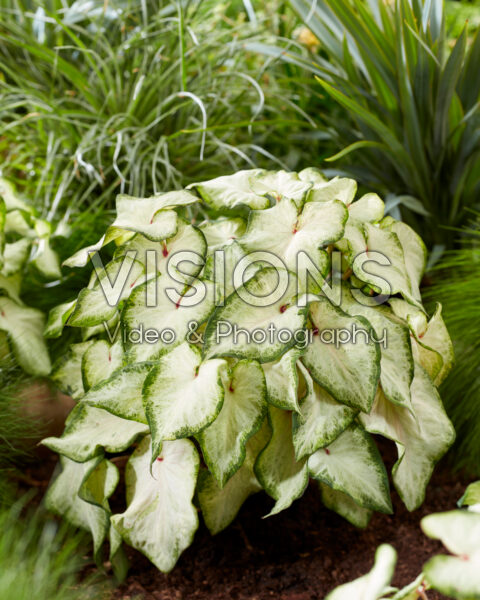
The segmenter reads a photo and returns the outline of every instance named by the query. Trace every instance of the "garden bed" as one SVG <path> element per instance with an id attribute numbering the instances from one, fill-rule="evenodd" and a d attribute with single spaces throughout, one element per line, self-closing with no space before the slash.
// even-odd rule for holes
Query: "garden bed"
<path id="1" fill-rule="evenodd" d="M 192 546 L 183 554 L 174 570 L 168 575 L 161 574 L 141 555 L 128 549 L 131 567 L 127 582 L 117 589 L 114 598 L 125 600 L 141 597 L 154 600 L 203 599 L 216 600 L 264 600 L 272 598 L 276 600 L 322 600 L 328 592 L 338 585 L 365 574 L 371 568 L 376 547 L 383 542 L 393 544 L 399 555 L 394 585 L 403 586 L 415 579 L 428 558 L 443 551 L 441 544 L 425 537 L 420 529 L 419 522 L 427 514 L 452 509 L 463 492 L 466 482 L 461 482 L 446 469 L 441 469 L 433 478 L 428 490 L 425 504 L 416 512 L 408 513 L 395 493 L 392 494 L 395 512 L 392 516 L 375 514 L 367 530 L 357 530 L 331 511 L 323 507 L 313 481 L 301 501 L 296 502 L 290 509 L 272 518 L 261 520 L 261 516 L 268 512 L 271 503 L 265 495 L 253 496 L 247 501 L 234 525 L 215 537 L 211 537 L 205 527 L 201 527 Z M 428 600 L 442 600 L 446 597 L 433 591 L 428 591 Z"/>

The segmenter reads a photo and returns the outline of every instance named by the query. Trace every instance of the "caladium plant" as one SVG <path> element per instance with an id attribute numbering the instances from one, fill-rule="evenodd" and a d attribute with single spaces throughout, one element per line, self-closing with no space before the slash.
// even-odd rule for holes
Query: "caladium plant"
<path id="1" fill-rule="evenodd" d="M 44 439 L 44 444 L 61 455 L 61 471 L 48 492 L 48 506 L 92 533 L 97 554 L 108 537 L 112 561 L 119 555 L 122 540 L 144 553 L 161 571 L 169 571 L 192 540 L 198 524 L 197 508 L 213 535 L 228 526 L 248 496 L 263 489 L 274 500 L 270 515 L 285 509 L 303 493 L 311 478 L 318 482 L 324 504 L 361 528 L 366 526 L 373 511 L 392 512 L 388 475 L 372 433 L 395 441 L 399 456 L 393 470 L 393 483 L 410 511 L 420 506 L 434 465 L 453 442 L 454 434 L 436 389 L 452 365 L 451 343 L 441 317 L 441 306 L 430 319 L 422 306 L 419 288 L 427 254 L 421 240 L 407 225 L 384 216 L 384 203 L 375 193 L 356 199 L 356 181 L 342 178 L 327 180 L 314 168 L 295 173 L 250 170 L 193 185 L 188 189 L 145 198 L 117 197 L 117 217 L 98 243 L 77 253 L 66 262 L 70 267 L 85 267 L 91 258 L 94 267 L 90 283 L 76 298 L 51 311 L 45 335 L 58 338 L 65 326 L 78 328 L 77 342 L 56 362 L 53 377 L 61 389 L 78 400 L 61 437 Z M 126 511 L 113 514 L 108 498 L 120 491 L 119 480 L 126 486 Z M 123 473 L 118 470 L 124 456 L 129 458 Z"/>
<path id="2" fill-rule="evenodd" d="M 19 364 L 29 375 L 48 375 L 51 369 L 50 359 L 43 335 L 45 316 L 42 312 L 26 305 L 21 296 L 23 275 L 27 265 L 35 270 L 45 282 L 61 278 L 60 263 L 57 255 L 50 245 L 50 239 L 54 232 L 51 224 L 37 215 L 35 210 L 19 196 L 9 182 L 0 177 L 0 355 L 9 354 L 11 350 Z"/>

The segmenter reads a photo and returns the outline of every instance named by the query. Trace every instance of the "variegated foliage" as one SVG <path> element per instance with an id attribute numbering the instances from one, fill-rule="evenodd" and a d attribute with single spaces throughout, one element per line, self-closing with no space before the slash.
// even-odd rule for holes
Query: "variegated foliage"
<path id="1" fill-rule="evenodd" d="M 324 504 L 358 526 L 366 526 L 373 511 L 391 512 L 389 478 L 372 434 L 380 434 L 396 443 L 399 458 L 393 469 L 393 483 L 410 511 L 421 505 L 433 466 L 453 442 L 454 434 L 436 389 L 452 364 L 451 344 L 441 317 L 441 306 L 430 319 L 422 307 L 419 286 L 425 264 L 425 248 L 416 234 L 406 225 L 384 216 L 383 200 L 371 193 L 355 200 L 357 186 L 354 180 L 338 178 L 329 181 L 313 168 L 298 173 L 245 171 L 150 198 L 117 198 L 117 217 L 98 243 L 67 260 L 70 267 L 84 267 L 91 256 L 113 257 L 104 270 L 93 272 L 90 284 L 78 297 L 52 311 L 46 329 L 47 336 L 59 337 L 65 325 L 78 328 L 78 340 L 56 364 L 53 376 L 60 388 L 78 400 L 61 438 L 48 438 L 43 443 L 61 454 L 63 470 L 47 494 L 50 507 L 92 532 L 97 550 L 108 537 L 113 558 L 123 540 L 147 555 L 160 570 L 169 571 L 191 540 L 198 525 L 197 506 L 212 534 L 227 528 L 248 496 L 263 489 L 273 498 L 271 515 L 285 509 L 302 495 L 310 479 L 317 481 Z M 113 515 L 108 502 L 120 479 L 111 456 L 130 455 L 125 474 L 126 511 Z M 216 335 L 224 324 L 250 331 L 269 328 L 305 334 L 265 340 Z M 140 328 L 155 330 L 173 329 L 175 339 L 139 340 Z M 322 334 L 355 328 L 359 339 L 333 344 Z M 304 254 L 315 267 L 308 278 L 300 278 L 299 256 Z M 332 298 L 333 280 L 341 292 L 339 302 Z M 382 280 L 387 280 L 391 299 L 383 294 Z M 191 217 L 199 213 L 209 217 L 201 223 Z M 235 265 L 243 264 L 239 282 Z M 179 251 L 190 253 L 179 263 Z"/>

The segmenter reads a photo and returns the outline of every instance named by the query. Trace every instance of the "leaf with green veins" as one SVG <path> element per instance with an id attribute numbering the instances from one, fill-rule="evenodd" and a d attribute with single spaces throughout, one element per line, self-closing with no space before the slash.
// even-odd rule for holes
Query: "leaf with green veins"
<path id="1" fill-rule="evenodd" d="M 214 309 L 214 287 L 212 283 L 206 280 L 198 279 L 192 282 L 192 286 L 176 283 L 166 275 L 161 275 L 138 286 L 131 294 L 125 305 L 121 318 L 126 340 L 126 349 L 128 353 L 127 362 L 142 362 L 155 359 L 182 343 L 192 330 L 192 324 L 198 325 L 206 321 Z M 172 293 L 175 292 L 181 292 L 178 301 Z M 198 294 L 198 300 L 192 299 L 193 293 Z M 148 330 L 152 330 L 152 335 L 148 335 Z M 197 339 L 193 335 L 192 342 Z M 205 296 L 200 299 L 204 291 Z"/>
<path id="2" fill-rule="evenodd" d="M 124 350 L 120 338 L 115 343 L 111 344 L 104 340 L 98 340 L 88 347 L 82 358 L 82 373 L 84 388 L 86 391 L 93 386 L 107 379 L 118 369 L 122 366 Z"/>
<path id="3" fill-rule="evenodd" d="M 1 271 L 4 276 L 8 277 L 21 270 L 25 264 L 29 256 L 31 244 L 31 241 L 27 238 L 22 238 L 17 241 L 12 243 L 6 243 L 4 247 L 4 251 L 3 255 L 4 263 L 3 267 Z"/>
<path id="4" fill-rule="evenodd" d="M 178 217 L 178 230 L 174 236 L 160 242 L 150 240 L 141 234 L 137 234 L 123 246 L 119 247 L 115 253 L 116 258 L 126 254 L 128 251 L 136 251 L 135 259 L 145 265 L 147 264 L 147 255 L 151 265 L 150 269 L 156 269 L 161 274 L 167 273 L 167 264 L 171 257 L 178 252 L 187 251 L 195 253 L 198 257 L 195 263 L 190 260 L 185 260 L 185 264 L 182 268 L 186 276 L 191 277 L 195 277 L 201 271 L 207 248 L 205 237 L 199 229 L 189 224 L 183 219 Z"/>
<path id="5" fill-rule="evenodd" d="M 335 243 L 335 247 L 343 254 L 351 266 L 354 262 L 356 257 L 366 251 L 367 247 L 367 241 L 361 223 L 349 220 L 346 224 L 343 237 Z"/>
<path id="6" fill-rule="evenodd" d="M 52 379 L 57 385 L 61 391 L 75 399 L 82 397 L 85 392 L 83 385 L 82 368 L 82 362 L 83 356 L 90 345 L 94 343 L 93 339 L 85 342 L 75 344 L 71 344 L 67 352 L 56 361 L 53 368 Z"/>
<path id="7" fill-rule="evenodd" d="M 246 228 L 246 224 L 244 220 L 240 218 L 224 218 L 213 221 L 207 221 L 199 224 L 199 228 L 205 236 L 207 243 L 209 252 L 212 252 L 226 244 L 231 240 L 239 239 L 244 233 Z"/>
<path id="8" fill-rule="evenodd" d="M 51 372 L 51 364 L 47 347 L 44 340 L 43 335 L 45 320 L 43 313 L 38 310 L 20 305 L 10 298 L 3 296 L 0 300 L 0 329 L 8 334 L 10 344 L 17 360 L 21 367 L 28 373 L 32 375 L 45 376 Z"/>
<path id="9" fill-rule="evenodd" d="M 309 476 L 306 459 L 296 460 L 292 438 L 292 413 L 272 406 L 269 409 L 269 422 L 272 429 L 272 436 L 266 447 L 261 451 L 255 463 L 254 470 L 256 476 L 263 489 L 276 501 L 274 506 L 267 516 L 277 514 L 291 505 L 294 501 L 302 496 L 308 484 Z"/>
<path id="10" fill-rule="evenodd" d="M 60 337 L 63 331 L 65 324 L 75 308 L 76 300 L 64 303 L 52 308 L 48 316 L 47 322 L 43 333 L 45 338 L 56 338 Z"/>
<path id="11" fill-rule="evenodd" d="M 111 227 L 143 234 L 147 238 L 153 241 L 160 241 L 171 237 L 176 234 L 178 226 L 177 215 L 173 208 L 188 205 L 198 201 L 196 196 L 185 190 L 180 190 L 146 198 L 139 198 L 123 195 L 117 195 L 116 203 L 117 216 Z"/>
<path id="12" fill-rule="evenodd" d="M 222 372 L 227 366 L 226 360 L 216 359 L 202 361 L 201 351 L 196 347 L 184 342 L 167 354 L 161 356 L 156 365 L 146 378 L 143 389 L 143 398 L 145 411 L 152 435 L 154 452 L 157 453 L 163 440 L 171 440 L 196 434 L 215 420 L 222 408 L 224 397 L 224 389 L 222 383 Z"/>
<path id="13" fill-rule="evenodd" d="M 437 304 L 435 312 L 429 321 L 425 332 L 422 337 L 418 336 L 417 340 L 422 348 L 436 352 L 442 357 L 442 365 L 434 380 L 436 387 L 440 385 L 448 374 L 454 362 L 454 352 L 452 342 L 449 335 L 441 314 L 442 310 L 441 304 Z"/>
<path id="14" fill-rule="evenodd" d="M 338 200 L 347 206 L 353 202 L 357 189 L 357 185 L 356 181 L 352 179 L 336 177 L 328 181 L 318 181 L 311 190 L 306 201 L 321 202 L 325 202 L 334 200 Z"/>
<path id="15" fill-rule="evenodd" d="M 430 583 L 433 588 L 450 597 L 468 600 L 480 598 L 480 549 L 478 541 L 480 537 L 480 515 L 469 511 L 456 510 L 448 512 L 430 515 L 421 520 L 421 526 L 425 534 L 431 538 L 440 540 L 453 556 L 439 555 L 431 559 L 425 564 L 423 569 L 426 580 Z"/>
<path id="16" fill-rule="evenodd" d="M 367 574 L 351 582 L 341 585 L 330 593 L 325 600 L 358 600 L 379 600 L 386 593 L 390 590 L 390 584 L 393 577 L 397 558 L 396 552 L 392 546 L 385 544 L 376 549 L 375 562 L 373 569 Z"/>
<path id="17" fill-rule="evenodd" d="M 349 219 L 354 221 L 375 223 L 380 221 L 384 215 L 385 206 L 384 203 L 378 195 L 374 193 L 369 193 L 348 205 L 348 209 Z"/>
<path id="18" fill-rule="evenodd" d="M 413 413 L 406 408 L 390 403 L 379 390 L 373 408 L 369 415 L 359 415 L 362 423 L 366 429 L 372 433 L 383 435 L 396 443 L 399 457 L 393 469 L 393 482 L 408 510 L 412 511 L 419 507 L 424 500 L 426 487 L 436 464 L 445 453 L 454 441 L 455 433 L 442 405 L 436 389 L 425 371 L 419 365 L 415 365 L 415 374 L 411 388 Z"/>
<path id="19" fill-rule="evenodd" d="M 333 305 L 324 297 L 310 304 L 310 317 L 314 326 L 319 331 L 305 351 L 302 361 L 309 370 L 314 380 L 336 400 L 353 408 L 368 412 L 373 403 L 380 375 L 380 350 L 377 344 L 371 341 L 372 326 L 363 316 L 352 317 Z M 331 332 L 336 332 L 347 329 L 350 340 L 340 343 L 333 343 Z M 330 335 L 323 341 L 326 331 Z M 354 339 L 353 325 L 356 333 Z"/>
<path id="20" fill-rule="evenodd" d="M 105 410 L 118 417 L 147 424 L 142 398 L 142 390 L 146 377 L 153 367 L 153 363 L 135 363 L 112 372 L 109 377 L 102 380 L 92 387 L 88 391 L 82 399 L 82 402 Z"/>
<path id="21" fill-rule="evenodd" d="M 125 541 L 144 554 L 163 572 L 169 572 L 174 566 L 183 550 L 190 545 L 198 525 L 197 512 L 192 502 L 199 466 L 199 458 L 194 446 L 189 440 L 179 440 L 164 442 L 161 453 L 152 465 L 151 462 L 152 445 L 150 438 L 146 437 L 132 455 L 126 467 L 127 505 L 126 512 L 112 516 L 112 525 L 118 530 Z"/>
<path id="22" fill-rule="evenodd" d="M 308 462 L 309 473 L 312 477 L 349 496 L 360 506 L 367 509 L 390 514 L 392 510 L 387 473 L 377 448 L 372 438 L 362 427 L 353 423 L 333 442 L 326 448 L 321 449 L 309 457 Z"/>
<path id="23" fill-rule="evenodd" d="M 292 430 L 293 444 L 297 460 L 307 457 L 319 449 L 327 446 L 337 439 L 342 432 L 349 427 L 357 415 L 358 411 L 336 401 L 324 390 L 314 382 L 307 369 L 298 360 L 298 368 L 305 383 L 305 391 L 303 396 L 300 400 L 300 405 L 298 413 L 293 415 Z"/>
<path id="24" fill-rule="evenodd" d="M 251 186 L 253 191 L 263 196 L 267 195 L 278 201 L 282 198 L 292 199 L 298 208 L 302 206 L 308 192 L 312 186 L 312 183 L 300 179 L 296 173 L 281 170 L 279 171 L 267 171 L 262 173 L 251 179 Z"/>
<path id="25" fill-rule="evenodd" d="M 60 456 L 62 471 L 50 487 L 46 495 L 46 505 L 49 510 L 63 517 L 74 526 L 90 531 L 93 537 L 95 557 L 99 558 L 102 545 L 108 535 L 109 525 L 109 512 L 108 499 L 113 493 L 118 483 L 119 476 L 116 467 L 102 456 L 98 456 L 88 461 L 81 463 L 70 460 L 64 456 Z"/>
<path id="26" fill-rule="evenodd" d="M 105 410 L 91 406 L 81 402 L 73 410 L 63 434 L 60 438 L 50 437 L 43 440 L 42 444 L 54 451 L 78 462 L 84 462 L 107 451 L 113 453 L 124 451 L 134 443 L 138 437 L 148 432 L 148 427 L 142 423 L 120 418 Z"/>
<path id="27" fill-rule="evenodd" d="M 380 383 L 387 398 L 391 401 L 402 406 L 411 407 L 410 387 L 413 379 L 414 371 L 414 363 L 410 340 L 410 331 L 406 324 L 398 319 L 386 306 L 366 306 L 355 300 L 349 289 L 345 285 L 342 290 L 342 309 L 349 314 L 354 316 L 359 315 L 365 317 L 372 326 L 375 333 L 375 339 L 379 341 L 381 356 L 380 369 Z"/>
<path id="28" fill-rule="evenodd" d="M 324 483 L 319 482 L 319 487 L 322 501 L 327 508 L 334 511 L 356 527 L 364 529 L 368 526 L 372 515 L 372 511 L 364 508 L 355 503 L 351 497 L 340 491 L 333 489 Z"/>
<path id="29" fill-rule="evenodd" d="M 245 461 L 237 472 L 229 479 L 224 487 L 220 488 L 212 474 L 207 470 L 200 470 L 197 490 L 198 500 L 205 523 L 211 534 L 215 535 L 227 527 L 235 518 L 242 505 L 248 497 L 262 489 L 254 473 L 254 464 L 260 452 L 267 444 L 271 436 L 270 429 L 265 419 L 263 427 L 247 442 Z"/>
<path id="30" fill-rule="evenodd" d="M 265 376 L 267 389 L 267 399 L 269 403 L 281 409 L 299 412 L 297 393 L 298 388 L 297 361 L 304 351 L 294 347 L 283 354 L 280 358 L 273 362 L 263 363 L 262 366 Z"/>
<path id="31" fill-rule="evenodd" d="M 228 480 L 243 464 L 246 454 L 246 445 L 249 438 L 258 431 L 264 419 L 266 412 L 266 387 L 264 375 L 261 366 L 255 361 L 241 360 L 233 368 L 231 372 L 223 370 L 221 374 L 224 391 L 224 398 L 222 407 L 219 414 L 211 424 L 196 435 L 200 444 L 205 461 L 209 469 L 222 488 Z"/>
<path id="32" fill-rule="evenodd" d="M 253 169 L 239 171 L 233 175 L 223 176 L 207 181 L 189 185 L 187 189 L 196 189 L 204 201 L 214 209 L 217 210 L 234 209 L 242 206 L 246 206 L 253 209 L 263 209 L 269 207 L 269 200 L 264 196 L 254 192 L 251 184 L 251 180 L 264 172 L 260 169 Z"/>
<path id="33" fill-rule="evenodd" d="M 133 288 L 141 283 L 144 272 L 144 267 L 140 262 L 133 259 L 129 254 L 110 262 L 92 288 L 84 288 L 79 295 L 74 310 L 68 320 L 68 325 L 76 327 L 85 327 L 97 325 L 109 320 L 116 314 L 119 303 L 130 295 Z"/>
<path id="34" fill-rule="evenodd" d="M 273 253 L 283 261 L 288 269 L 295 270 L 297 263 L 297 257 L 300 252 L 304 252 L 316 262 L 325 263 L 321 256 L 320 248 L 337 241 L 343 236 L 345 224 L 348 217 L 347 209 L 342 203 L 336 200 L 319 203 L 306 203 L 300 214 L 294 201 L 283 197 L 276 205 L 271 208 L 252 212 L 245 235 L 240 239 L 240 243 L 249 251 L 263 249 Z"/>
<path id="35" fill-rule="evenodd" d="M 209 357 L 229 356 L 257 360 L 262 363 L 274 361 L 296 343 L 294 333 L 304 328 L 307 308 L 295 305 L 296 285 L 296 277 L 291 273 L 273 268 L 266 268 L 259 271 L 226 299 L 224 306 L 217 307 L 208 322 L 205 332 L 204 354 Z M 241 328 L 250 333 L 257 329 L 262 330 L 265 334 L 254 344 L 248 342 L 248 336 L 244 333 L 235 334 Z M 282 329 L 288 330 L 293 333 L 285 343 L 276 335 L 270 335 L 269 331 L 277 332 Z M 286 289 L 279 300 L 277 291 L 281 279 L 289 282 L 284 288 L 280 286 L 280 292 Z M 255 302 L 255 305 L 250 305 L 245 299 Z M 231 329 L 229 335 L 225 329 Z"/>

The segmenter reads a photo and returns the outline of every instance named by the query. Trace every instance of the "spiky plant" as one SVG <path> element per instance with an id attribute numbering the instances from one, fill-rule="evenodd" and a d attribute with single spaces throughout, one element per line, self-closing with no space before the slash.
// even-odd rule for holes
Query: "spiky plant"
<path id="1" fill-rule="evenodd" d="M 114 191 L 140 196 L 180 187 L 201 176 L 274 159 L 263 147 L 267 137 L 279 158 L 290 153 L 284 129 L 294 133 L 298 120 L 305 121 L 291 100 L 291 93 L 277 81 L 275 70 L 243 49 L 244 38 L 262 34 L 263 13 L 257 15 L 258 26 L 247 23 L 237 1 L 235 13 L 226 3 L 203 1 L 174 2 L 166 0 L 130 1 L 107 5 L 99 1 L 85 5 L 51 0 L 41 6 L 29 1 L 12 3 L 5 0 L 0 4 L 0 140 L 4 158 L 3 173 L 18 179 L 17 183 L 33 186 L 35 204 L 43 210 L 42 216 L 53 217 L 60 205 L 69 212 L 112 201 Z"/>
<path id="2" fill-rule="evenodd" d="M 319 86 L 344 109 L 343 113 L 329 115 L 324 122 L 339 152 L 332 159 L 338 168 L 385 195 L 388 211 L 400 206 L 402 216 L 420 232 L 429 246 L 436 244 L 452 246 L 455 236 L 446 226 L 458 226 L 466 221 L 468 208 L 478 205 L 480 158 L 480 80 L 478 76 L 480 60 L 480 34 L 467 45 L 467 31 L 463 30 L 451 51 L 446 38 L 443 0 L 398 0 L 394 2 L 343 0 L 290 0 L 290 4 L 318 40 L 308 61 L 292 48 L 264 47 L 263 52 L 276 55 L 282 54 L 285 60 L 300 63 L 317 76 L 317 83 L 312 79 L 312 87 Z"/>
<path id="3" fill-rule="evenodd" d="M 84 538 L 64 525 L 60 527 L 41 508 L 35 511 L 24 509 L 29 497 L 25 497 L 9 508 L 0 508 L 0 526 L 2 533 L 0 537 L 0 597 L 4 600 L 29 600 L 32 596 L 39 600 L 85 600 L 93 598 L 106 600 L 110 595 L 104 582 L 95 581 L 90 577 L 81 583 L 79 575 L 80 570 L 88 564 L 83 557 Z"/>
<path id="4" fill-rule="evenodd" d="M 441 302 L 444 308 L 444 316 L 455 347 L 456 361 L 451 373 L 442 386 L 442 392 L 447 410 L 456 428 L 457 438 L 452 457 L 456 466 L 476 475 L 480 475 L 480 315 L 480 225 L 477 221 L 465 234 L 461 248 L 447 253 L 434 271 L 433 285 L 425 290 L 427 298 Z"/>

